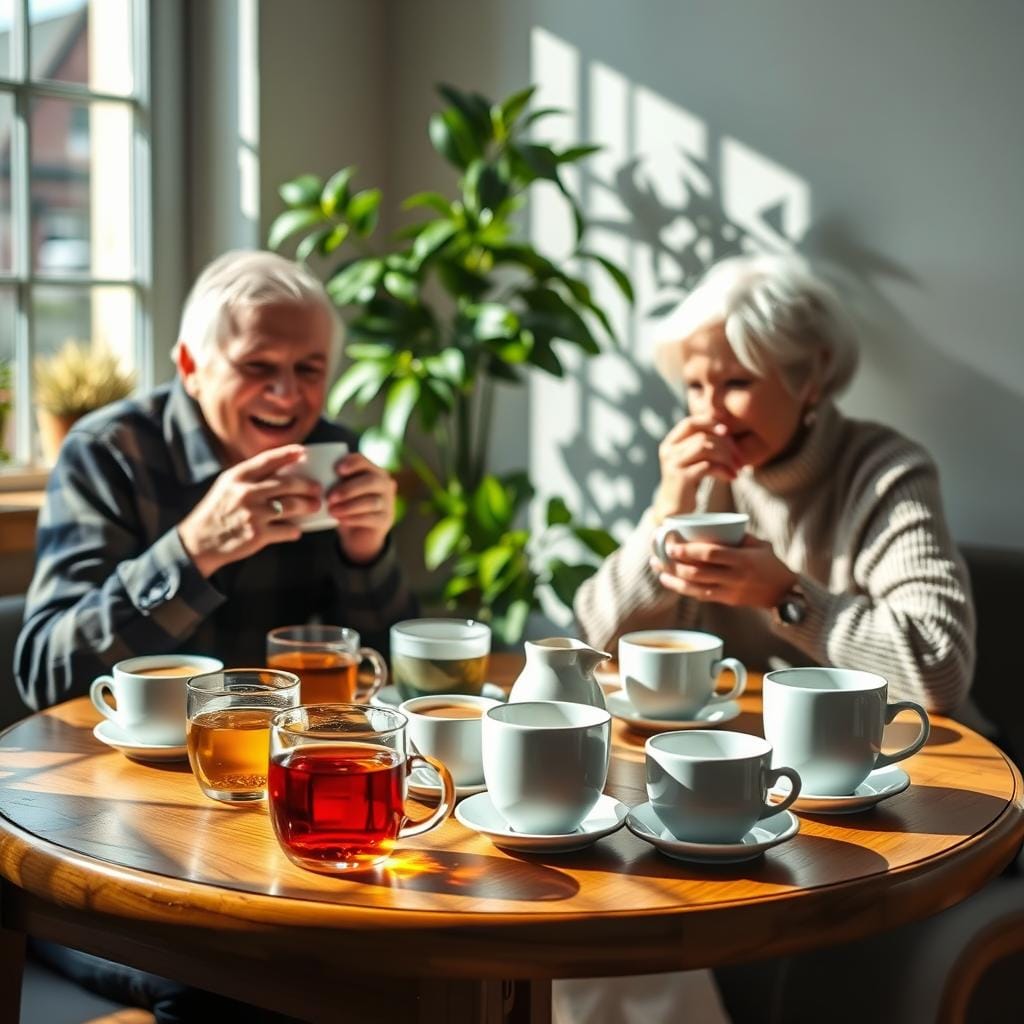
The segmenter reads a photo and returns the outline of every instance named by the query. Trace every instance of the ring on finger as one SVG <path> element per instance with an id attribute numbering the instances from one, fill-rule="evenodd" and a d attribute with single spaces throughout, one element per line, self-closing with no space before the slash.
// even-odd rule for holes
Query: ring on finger
<path id="1" fill-rule="evenodd" d="M 282 517 L 284 510 L 283 502 L 278 498 L 272 498 L 268 504 L 275 518 Z"/>

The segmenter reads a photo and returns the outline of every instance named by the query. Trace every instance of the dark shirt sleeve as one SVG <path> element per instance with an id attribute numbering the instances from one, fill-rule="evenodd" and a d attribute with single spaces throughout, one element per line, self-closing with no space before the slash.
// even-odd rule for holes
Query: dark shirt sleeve
<path id="1" fill-rule="evenodd" d="M 139 522 L 132 462 L 109 441 L 84 431 L 71 431 L 51 474 L 37 535 L 37 562 L 15 655 L 15 672 L 21 696 L 35 710 L 84 693 L 92 679 L 125 657 L 175 650 L 223 600 L 223 596 L 200 574 L 184 550 L 174 527 L 150 543 Z"/>

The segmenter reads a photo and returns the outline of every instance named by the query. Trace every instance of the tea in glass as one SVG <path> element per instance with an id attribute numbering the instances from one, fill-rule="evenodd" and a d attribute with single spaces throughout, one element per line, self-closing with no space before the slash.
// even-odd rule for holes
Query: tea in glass
<path id="1" fill-rule="evenodd" d="M 401 621 L 390 629 L 392 673 L 397 690 L 403 700 L 434 694 L 462 694 L 479 695 L 486 678 L 491 642 L 491 631 L 487 625 L 473 620 L 434 618 Z"/>
<path id="2" fill-rule="evenodd" d="M 301 683 L 301 703 L 308 704 L 365 702 L 374 696 L 387 681 L 387 668 L 382 655 L 370 648 L 361 646 L 358 632 L 344 627 L 324 625 L 278 627 L 267 634 L 267 663 L 269 667 L 293 672 L 299 676 Z M 364 690 L 359 688 L 359 666 L 362 661 L 370 662 L 373 676 Z"/>

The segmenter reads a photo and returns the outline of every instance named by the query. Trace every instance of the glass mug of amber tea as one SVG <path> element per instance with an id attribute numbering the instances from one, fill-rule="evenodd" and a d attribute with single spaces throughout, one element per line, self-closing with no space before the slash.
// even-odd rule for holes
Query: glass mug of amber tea
<path id="1" fill-rule="evenodd" d="M 437 759 L 407 751 L 406 716 L 397 710 L 366 705 L 301 706 L 278 713 L 272 720 L 268 785 L 270 815 L 277 838 L 286 855 L 298 865 L 317 872 L 332 873 L 372 868 L 388 859 L 399 840 L 425 833 L 443 822 L 451 814 L 457 794 L 449 770 Z M 423 820 L 410 820 L 405 811 L 407 779 L 412 769 L 421 766 L 434 770 L 440 781 L 442 793 L 439 805 Z"/>
<path id="2" fill-rule="evenodd" d="M 227 803 L 249 802 L 263 799 L 266 794 L 271 719 L 279 710 L 296 707 L 299 702 L 299 678 L 293 673 L 257 668 L 247 669 L 227 669 L 192 677 L 187 682 L 187 749 L 194 776 L 205 796 Z"/>
<path id="3" fill-rule="evenodd" d="M 268 667 L 297 673 L 301 682 L 301 704 L 368 702 L 387 683 L 388 673 L 384 657 L 374 649 L 360 646 L 360 634 L 354 630 L 334 625 L 297 625 L 272 629 L 267 635 L 266 653 Z M 368 662 L 373 676 L 360 688 L 360 665 Z"/>

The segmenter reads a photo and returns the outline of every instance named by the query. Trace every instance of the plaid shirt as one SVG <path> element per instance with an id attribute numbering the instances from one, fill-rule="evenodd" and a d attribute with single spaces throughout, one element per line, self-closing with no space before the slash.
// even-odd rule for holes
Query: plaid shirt
<path id="1" fill-rule="evenodd" d="M 122 659 L 136 655 L 177 652 L 212 655 L 236 666 L 265 664 L 265 633 L 273 627 L 317 620 L 358 629 L 364 643 L 386 652 L 387 626 L 416 612 L 416 601 L 405 584 L 391 538 L 376 562 L 363 567 L 346 561 L 335 531 L 306 532 L 298 541 L 271 545 L 204 578 L 184 550 L 176 526 L 194 508 L 223 469 L 198 407 L 177 381 L 136 400 L 116 403 L 79 420 L 66 439 L 50 478 L 37 532 L 37 561 L 15 657 L 16 678 L 24 701 L 36 709 L 85 693 L 92 679 Z M 307 441 L 355 441 L 354 433 L 321 419 Z"/>

